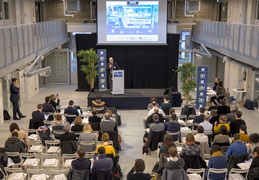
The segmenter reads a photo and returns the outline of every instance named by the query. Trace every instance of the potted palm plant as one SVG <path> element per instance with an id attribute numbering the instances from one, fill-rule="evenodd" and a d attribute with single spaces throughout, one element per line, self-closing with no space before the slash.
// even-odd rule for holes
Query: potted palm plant
<path id="1" fill-rule="evenodd" d="M 98 56 L 96 52 L 92 47 L 91 49 L 87 50 L 80 50 L 77 55 L 77 56 L 81 58 L 80 62 L 86 63 L 82 65 L 80 70 L 84 72 L 86 74 L 86 78 L 87 82 L 90 86 L 90 90 L 93 91 L 94 91 L 94 86 L 95 80 L 98 75 Z"/>
<path id="2" fill-rule="evenodd" d="M 181 73 L 180 74 L 180 80 L 182 84 L 181 88 L 186 101 L 185 100 L 185 105 L 187 106 L 189 105 L 190 93 L 192 90 L 193 92 L 196 86 L 196 82 L 193 78 L 196 74 L 196 66 L 195 66 L 190 63 L 186 63 L 179 67 L 178 68 L 177 72 Z"/>

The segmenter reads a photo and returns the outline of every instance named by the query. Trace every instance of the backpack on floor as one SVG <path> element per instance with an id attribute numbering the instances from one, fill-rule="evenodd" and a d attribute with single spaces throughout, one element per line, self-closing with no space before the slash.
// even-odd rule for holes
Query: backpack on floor
<path id="1" fill-rule="evenodd" d="M 7 110 L 3 110 L 4 121 L 5 120 L 10 120 L 11 117 L 10 116 Z"/>
<path id="2" fill-rule="evenodd" d="M 244 105 L 244 107 L 250 110 L 254 110 L 254 102 L 248 99 L 247 99 Z"/>

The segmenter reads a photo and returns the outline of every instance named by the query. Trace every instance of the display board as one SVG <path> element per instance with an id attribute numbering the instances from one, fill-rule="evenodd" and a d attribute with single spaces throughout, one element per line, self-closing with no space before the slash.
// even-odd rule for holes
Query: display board
<path id="1" fill-rule="evenodd" d="M 207 90 L 208 74 L 208 67 L 203 66 L 199 66 L 198 68 L 197 79 L 197 85 L 196 102 L 196 109 L 199 109 L 201 107 L 206 107 L 206 102 Z"/>

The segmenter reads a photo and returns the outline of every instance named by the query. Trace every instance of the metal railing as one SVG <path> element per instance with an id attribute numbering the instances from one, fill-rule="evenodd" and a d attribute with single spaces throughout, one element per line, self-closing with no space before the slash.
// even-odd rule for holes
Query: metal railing
<path id="1" fill-rule="evenodd" d="M 259 44 L 259 26 L 254 25 L 240 24 L 236 24 L 223 22 L 207 21 L 197 21 L 197 25 L 193 27 L 193 37 L 194 41 L 197 40 L 206 44 L 204 45 L 208 44 L 216 46 L 233 52 L 252 59 L 259 61 L 259 50 L 258 52 Z"/>
<path id="2" fill-rule="evenodd" d="M 63 40 L 67 37 L 66 26 L 65 21 L 51 21 L 47 22 L 31 24 L 26 24 L 17 26 L 13 26 L 5 27 L 0 28 L 0 69 L 4 67 L 14 63 L 22 59 L 48 47 L 54 45 Z"/>

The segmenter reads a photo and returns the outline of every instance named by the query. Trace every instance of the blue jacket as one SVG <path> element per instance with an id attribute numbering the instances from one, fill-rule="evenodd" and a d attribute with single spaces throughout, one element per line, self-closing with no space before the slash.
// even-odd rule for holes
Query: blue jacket
<path id="1" fill-rule="evenodd" d="M 218 169 L 227 168 L 227 161 L 226 157 L 222 156 L 217 156 L 219 157 L 210 157 L 208 166 L 208 170 L 210 168 L 214 168 Z M 210 175 L 209 179 L 224 179 L 225 175 L 225 173 L 218 174 L 214 173 L 210 173 Z"/>
<path id="2" fill-rule="evenodd" d="M 97 160 L 94 161 L 94 164 L 92 168 L 93 171 L 101 171 L 112 170 L 113 162 L 114 161 L 110 158 L 109 158 L 105 155 L 100 155 Z"/>
<path id="3" fill-rule="evenodd" d="M 245 144 L 239 141 L 236 142 L 231 144 L 227 151 L 226 156 L 229 157 L 232 155 L 246 155 L 247 153 L 247 148 Z"/>

